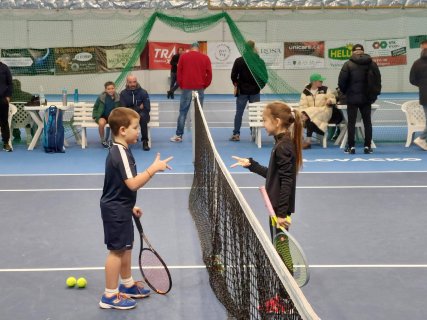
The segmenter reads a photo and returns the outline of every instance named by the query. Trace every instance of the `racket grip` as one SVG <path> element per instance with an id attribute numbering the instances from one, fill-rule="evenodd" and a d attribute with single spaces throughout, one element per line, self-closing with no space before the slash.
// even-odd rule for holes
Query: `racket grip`
<path id="1" fill-rule="evenodd" d="M 272 206 L 268 195 L 266 190 L 264 186 L 260 186 L 259 189 L 261 193 L 266 207 L 270 216 L 272 217 L 276 216 L 276 215 Z"/>
<path id="2" fill-rule="evenodd" d="M 139 218 L 134 215 L 133 216 L 135 223 L 136 226 L 140 234 L 141 233 L 143 232 L 142 226 L 140 220 L 140 218 Z"/>

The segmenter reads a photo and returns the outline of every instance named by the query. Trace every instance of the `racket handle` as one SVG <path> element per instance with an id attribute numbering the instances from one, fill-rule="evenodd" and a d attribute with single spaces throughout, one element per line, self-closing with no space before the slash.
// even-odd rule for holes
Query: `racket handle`
<path id="1" fill-rule="evenodd" d="M 142 226 L 140 220 L 140 218 L 139 218 L 134 215 L 133 216 L 134 220 L 137 228 L 140 234 L 142 234 L 143 231 Z"/>
<path id="2" fill-rule="evenodd" d="M 268 195 L 266 190 L 264 186 L 260 186 L 259 189 L 262 195 L 264 202 L 269 214 L 271 217 L 275 217 L 276 215 L 272 206 Z"/>

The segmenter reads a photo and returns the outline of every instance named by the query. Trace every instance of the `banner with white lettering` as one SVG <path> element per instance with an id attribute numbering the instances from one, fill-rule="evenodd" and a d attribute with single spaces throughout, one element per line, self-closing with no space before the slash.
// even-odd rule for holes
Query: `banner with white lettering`
<path id="1" fill-rule="evenodd" d="M 325 46 L 324 41 L 306 41 L 302 42 L 284 42 L 284 69 L 307 69 L 324 68 L 325 64 L 324 52 Z"/>
<path id="2" fill-rule="evenodd" d="M 256 43 L 256 47 L 260 56 L 265 62 L 267 67 L 271 69 L 282 69 L 283 67 L 284 56 L 283 51 L 283 43 L 279 42 L 274 42 L 272 43 Z"/>
<path id="3" fill-rule="evenodd" d="M 229 69 L 231 70 L 235 60 L 241 56 L 234 42 L 207 42 L 207 53 L 211 61 L 212 65 L 212 69 Z"/>
<path id="4" fill-rule="evenodd" d="M 335 40 L 333 41 L 326 41 L 325 46 L 326 44 L 327 60 L 327 67 L 337 68 L 341 68 L 346 61 L 351 57 L 352 53 L 352 48 L 354 44 L 360 44 L 365 46 L 365 40 Z"/>
<path id="5" fill-rule="evenodd" d="M 185 50 L 188 50 L 191 46 L 188 44 L 164 42 L 148 42 L 148 49 L 149 63 L 148 68 L 152 70 L 168 70 L 171 68 L 170 61 L 173 55 L 174 55 L 178 52 L 178 48 L 181 47 Z"/>

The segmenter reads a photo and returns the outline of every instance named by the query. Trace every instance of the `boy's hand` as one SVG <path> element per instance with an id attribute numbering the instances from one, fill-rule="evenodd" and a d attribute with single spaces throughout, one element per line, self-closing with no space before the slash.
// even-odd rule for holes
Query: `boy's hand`
<path id="1" fill-rule="evenodd" d="M 251 163 L 250 163 L 249 159 L 245 158 L 241 158 L 236 156 L 232 156 L 233 160 L 234 159 L 238 161 L 230 166 L 232 168 L 233 168 L 237 166 L 247 167 L 250 166 Z"/>
<path id="2" fill-rule="evenodd" d="M 288 216 L 285 218 L 277 217 L 277 222 L 278 226 L 285 228 L 287 230 L 288 230 L 291 224 L 291 218 L 292 217 Z"/>
<path id="3" fill-rule="evenodd" d="M 133 210 L 132 209 L 134 215 L 139 218 L 141 217 L 143 213 L 141 209 L 138 207 L 134 207 Z"/>
<path id="4" fill-rule="evenodd" d="M 168 162 L 172 160 L 173 158 L 172 156 L 167 158 L 163 160 L 160 159 L 160 153 L 157 153 L 156 157 L 154 161 L 150 167 L 150 169 L 152 169 L 154 173 L 158 171 L 163 171 L 167 169 L 171 170 L 172 169 L 168 164 Z"/>

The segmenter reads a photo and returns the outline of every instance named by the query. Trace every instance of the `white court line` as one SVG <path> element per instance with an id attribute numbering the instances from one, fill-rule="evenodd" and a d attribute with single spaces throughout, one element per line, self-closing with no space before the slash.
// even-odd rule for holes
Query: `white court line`
<path id="1" fill-rule="evenodd" d="M 397 186 L 399 185 L 391 186 L 390 185 L 384 186 L 377 186 L 373 185 L 365 186 L 360 186 L 297 186 L 296 189 L 388 189 L 411 188 L 427 188 L 427 185 L 407 185 Z M 82 191 L 102 191 L 102 188 L 68 188 L 66 189 L 0 189 L 0 192 L 59 192 Z M 190 190 L 192 186 L 185 187 L 181 187 L 172 186 L 168 187 L 145 187 L 139 189 L 141 190 Z M 259 186 L 239 186 L 239 189 L 259 189 Z"/>
<path id="2" fill-rule="evenodd" d="M 302 171 L 298 174 L 304 174 L 302 175 L 309 174 L 375 174 L 379 173 L 383 174 L 398 173 L 427 173 L 427 171 L 423 170 L 416 170 L 412 171 L 410 170 L 406 170 L 398 171 L 393 170 L 389 171 L 318 171 L 306 172 Z M 104 176 L 104 173 L 56 173 L 58 174 L 52 173 L 54 174 L 0 174 L 0 177 L 29 177 L 38 176 L 42 177 L 47 176 L 45 177 L 54 176 Z M 193 175 L 195 172 L 164 172 L 162 173 L 156 173 L 156 175 Z M 252 175 L 254 174 L 248 171 L 244 172 L 231 172 L 232 175 Z"/>
<path id="3" fill-rule="evenodd" d="M 402 106 L 402 104 L 393 102 L 393 101 L 384 100 L 385 103 L 387 103 L 398 106 Z"/>
<path id="4" fill-rule="evenodd" d="M 310 268 L 320 268 L 329 269 L 340 268 L 353 269 L 363 268 L 376 269 L 387 268 L 391 269 L 398 268 L 427 268 L 427 264 L 364 264 L 360 265 L 354 264 L 349 265 L 309 265 Z M 102 271 L 106 268 L 102 267 L 72 267 L 70 268 L 30 268 L 0 269 L 0 273 L 7 273 L 30 272 L 46 272 L 79 271 Z M 168 266 L 169 269 L 204 269 L 207 267 L 204 265 L 190 265 L 186 266 Z M 140 268 L 137 266 L 133 266 L 132 269 L 137 270 Z"/>

